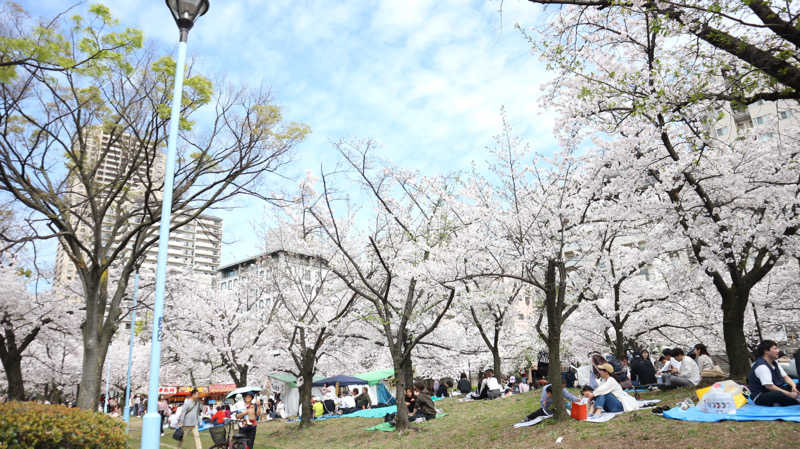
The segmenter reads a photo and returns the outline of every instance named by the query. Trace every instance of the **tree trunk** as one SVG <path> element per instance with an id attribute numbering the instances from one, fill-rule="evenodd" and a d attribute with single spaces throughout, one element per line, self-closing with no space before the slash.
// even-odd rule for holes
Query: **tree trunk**
<path id="1" fill-rule="evenodd" d="M 89 410 L 97 410 L 98 401 L 100 396 L 102 376 L 102 370 L 107 350 L 107 345 L 103 346 L 96 336 L 88 335 L 86 329 L 90 326 L 84 326 L 84 355 L 82 363 L 82 370 L 79 393 L 77 401 L 77 406 L 82 409 Z"/>
<path id="2" fill-rule="evenodd" d="M 6 376 L 8 384 L 8 400 L 24 401 L 25 399 L 23 379 L 21 367 L 21 358 L 19 355 L 9 354 L 2 358 L 2 364 L 6 373 Z"/>
<path id="3" fill-rule="evenodd" d="M 81 326 L 81 330 L 83 342 L 83 358 L 79 394 L 77 400 L 77 406 L 82 409 L 89 410 L 97 410 L 103 376 L 103 367 L 110 343 L 117 329 L 120 312 L 119 308 L 107 304 L 114 299 L 108 297 L 108 277 L 107 272 L 101 273 L 92 272 L 84 278 L 83 286 L 85 298 L 86 314 Z M 118 289 L 123 288 L 128 279 L 118 279 Z"/>
<path id="4" fill-rule="evenodd" d="M 312 424 L 314 414 L 311 402 L 315 355 L 310 349 L 305 354 L 303 359 L 301 375 L 303 383 L 300 387 L 300 401 L 302 410 L 301 427 L 307 427 Z"/>
<path id="5" fill-rule="evenodd" d="M 563 385 L 561 376 L 560 349 L 561 328 L 560 323 L 548 323 L 548 335 L 549 367 L 547 376 L 549 381 L 553 399 L 553 411 L 555 420 L 559 420 L 566 417 L 564 398 L 562 392 Z"/>
<path id="6" fill-rule="evenodd" d="M 747 303 L 749 299 L 749 289 L 731 287 L 726 292 L 720 292 L 722 296 L 723 324 L 723 334 L 730 367 L 730 378 L 739 379 L 746 377 L 750 369 L 750 355 L 746 345 L 746 341 L 743 328 Z"/>
<path id="7" fill-rule="evenodd" d="M 615 326 L 615 341 L 614 354 L 617 360 L 622 360 L 622 358 L 625 354 L 625 340 L 622 328 Z"/>
<path id="8" fill-rule="evenodd" d="M 493 360 L 493 367 L 495 375 L 499 378 L 502 377 L 501 363 L 501 359 L 498 347 L 491 348 Z"/>
<path id="9" fill-rule="evenodd" d="M 406 386 L 413 386 L 413 382 L 408 384 L 407 378 L 412 371 L 411 360 L 402 360 L 402 355 L 395 355 L 394 350 L 392 355 L 395 369 L 396 391 L 397 411 L 395 417 L 395 429 L 399 431 L 407 430 L 409 424 L 408 415 L 408 410 L 404 400 Z"/>

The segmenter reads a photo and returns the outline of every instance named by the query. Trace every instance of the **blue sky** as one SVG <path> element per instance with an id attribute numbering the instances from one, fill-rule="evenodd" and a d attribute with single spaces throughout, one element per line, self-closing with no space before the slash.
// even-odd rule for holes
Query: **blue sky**
<path id="1" fill-rule="evenodd" d="M 550 76 L 519 31 L 514 28 L 515 22 L 527 27 L 541 20 L 543 9 L 524 0 L 505 0 L 499 13 L 501 1 L 413 0 L 398 1 L 244 0 L 212 0 L 209 12 L 198 20 L 189 37 L 188 53 L 201 73 L 223 76 L 230 83 L 269 86 L 286 119 L 310 124 L 313 133 L 297 149 L 296 162 L 287 176 L 299 179 L 307 169 L 318 170 L 320 165 L 334 163 L 333 141 L 342 138 L 372 138 L 382 143 L 380 156 L 404 167 L 434 173 L 467 168 L 472 161 L 482 161 L 493 136 L 500 131 L 499 109 L 503 106 L 515 130 L 540 151 L 547 151 L 554 145 L 552 113 L 540 107 L 540 87 Z M 122 24 L 142 29 L 146 37 L 172 49 L 178 32 L 163 0 L 114 0 L 105 2 Z M 235 209 L 214 211 L 225 220 L 223 263 L 257 253 L 261 247 L 252 226 L 263 218 L 263 206 L 254 201 L 238 201 Z M 21 3 L 37 15 L 49 17 L 65 9 L 64 0 L 40 0 L 34 4 Z"/>

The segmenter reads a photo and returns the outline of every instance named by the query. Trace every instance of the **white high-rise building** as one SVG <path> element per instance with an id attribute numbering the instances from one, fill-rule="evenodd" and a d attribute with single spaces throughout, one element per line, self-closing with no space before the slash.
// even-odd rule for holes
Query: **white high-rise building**
<path id="1" fill-rule="evenodd" d="M 191 222 L 170 233 L 168 269 L 181 269 L 211 275 L 215 274 L 220 262 L 222 231 L 222 218 L 205 215 L 200 215 Z M 113 135 L 99 128 L 88 129 L 85 135 L 85 149 L 88 166 L 94 169 L 93 176 L 99 186 L 111 186 L 121 178 L 130 168 L 136 153 L 135 140 L 129 135 Z M 134 193 L 127 198 L 131 202 L 144 199 L 145 183 L 159 184 L 163 178 L 166 156 L 162 151 L 155 150 L 147 154 L 147 158 L 152 158 L 145 162 L 138 161 L 139 166 L 136 171 L 136 175 L 127 181 L 129 189 Z M 57 249 L 54 284 L 66 286 L 78 281 L 77 270 L 60 243 Z M 72 214 L 88 216 L 88 208 L 83 215 L 85 199 L 85 186 L 79 182 L 68 180 L 70 191 L 67 196 L 72 206 Z M 142 266 L 143 270 L 155 270 L 158 248 L 157 242 L 148 249 Z M 79 220 L 76 231 L 83 239 L 89 239 L 92 231 L 87 223 L 91 223 L 91 219 L 75 218 Z M 103 236 L 107 238 L 114 220 L 113 213 L 107 215 L 103 225 Z M 185 213 L 174 213 L 174 219 L 185 215 Z M 141 199 L 136 197 L 136 190 L 142 191 Z"/>

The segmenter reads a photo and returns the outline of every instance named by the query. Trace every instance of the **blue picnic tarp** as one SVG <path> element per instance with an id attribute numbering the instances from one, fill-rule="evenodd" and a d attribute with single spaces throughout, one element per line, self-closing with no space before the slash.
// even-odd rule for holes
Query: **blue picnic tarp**
<path id="1" fill-rule="evenodd" d="M 800 404 L 795 406 L 772 407 L 760 406 L 750 403 L 748 403 L 737 410 L 735 414 L 725 414 L 707 413 L 702 411 L 696 407 L 690 407 L 686 410 L 683 410 L 679 407 L 675 407 L 663 413 L 663 417 L 679 420 L 699 422 L 716 422 L 725 420 L 742 421 L 770 421 L 779 420 L 796 422 L 800 422 Z"/>
<path id="2" fill-rule="evenodd" d="M 389 413 L 397 413 L 397 405 L 384 407 L 359 410 L 352 413 L 339 415 L 324 415 L 314 419 L 318 420 L 322 420 L 336 418 L 382 418 Z M 441 398 L 433 396 L 431 400 L 436 401 L 442 400 Z"/>

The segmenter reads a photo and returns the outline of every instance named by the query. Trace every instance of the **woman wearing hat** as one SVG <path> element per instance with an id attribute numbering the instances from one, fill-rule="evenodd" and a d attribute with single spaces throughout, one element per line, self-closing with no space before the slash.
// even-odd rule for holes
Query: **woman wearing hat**
<path id="1" fill-rule="evenodd" d="M 245 392 L 244 397 L 245 406 L 243 412 L 236 414 L 236 419 L 244 419 L 244 424 L 241 428 L 241 433 L 247 437 L 248 448 L 253 448 L 258 422 L 258 406 L 253 402 L 254 394 L 253 392 Z"/>
<path id="2" fill-rule="evenodd" d="M 620 385 L 611 375 L 614 371 L 613 366 L 607 362 L 596 366 L 596 368 L 600 375 L 600 379 L 598 379 L 598 385 L 593 392 L 584 392 L 585 396 L 594 399 L 594 406 L 588 410 L 590 414 L 598 414 L 603 411 L 612 412 L 632 411 L 638 409 L 638 404 L 635 398 L 624 392 Z"/>

